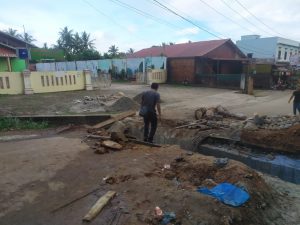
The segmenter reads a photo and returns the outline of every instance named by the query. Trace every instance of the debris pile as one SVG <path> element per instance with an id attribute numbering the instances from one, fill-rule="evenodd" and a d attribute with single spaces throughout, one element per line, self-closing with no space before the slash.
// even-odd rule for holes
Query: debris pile
<path id="1" fill-rule="evenodd" d="M 236 114 L 231 112 L 226 108 L 220 105 L 216 106 L 218 107 L 208 107 L 210 108 L 202 107 L 200 108 L 195 111 L 195 119 L 198 120 L 207 118 L 208 119 L 222 120 L 224 118 L 233 118 L 239 120 L 245 120 L 246 118 L 246 116 L 241 114 Z"/>
<path id="2" fill-rule="evenodd" d="M 128 97 L 121 97 L 114 103 L 106 108 L 106 111 L 111 111 L 115 112 L 122 111 L 133 110 L 137 110 L 139 108 L 139 104 L 130 98 Z"/>
<path id="3" fill-rule="evenodd" d="M 184 128 L 195 129 L 201 130 L 201 131 L 213 129 L 224 129 L 241 127 L 242 126 L 242 122 L 241 121 L 246 119 L 246 116 L 239 114 L 235 114 L 230 112 L 225 108 L 220 105 L 216 107 L 212 107 L 208 108 L 202 107 L 196 110 L 195 111 L 195 118 L 196 120 L 180 126 L 177 126 L 176 129 Z"/>
<path id="4" fill-rule="evenodd" d="M 125 111 L 133 109 L 135 110 L 139 108 L 139 104 L 135 101 L 130 98 L 126 97 L 124 93 L 120 92 L 117 92 L 119 93 L 108 95 L 100 95 L 92 97 L 93 96 L 86 96 L 82 99 L 77 99 L 73 100 L 73 106 L 71 107 L 71 111 L 76 112 L 106 112 L 111 111 L 109 112 Z"/>
<path id="5" fill-rule="evenodd" d="M 253 117 L 246 120 L 244 128 L 247 129 L 269 129 L 271 130 L 286 129 L 296 125 L 300 124 L 300 118 L 293 116 L 286 115 L 280 116 L 264 116 L 266 115 L 261 116 L 257 114 L 253 116 Z"/>
<path id="6" fill-rule="evenodd" d="M 121 130 L 109 132 L 110 131 L 103 129 L 99 130 L 95 130 L 92 129 L 88 130 L 89 134 L 84 138 L 84 141 L 88 142 L 92 149 L 94 149 L 96 154 L 103 154 L 108 153 L 111 151 L 119 151 L 123 149 L 124 143 L 127 140 L 124 134 Z M 117 122 L 118 125 L 122 122 Z"/>

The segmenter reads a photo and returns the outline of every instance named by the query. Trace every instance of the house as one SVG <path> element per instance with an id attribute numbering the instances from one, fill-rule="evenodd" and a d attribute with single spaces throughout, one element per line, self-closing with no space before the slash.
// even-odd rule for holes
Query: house
<path id="1" fill-rule="evenodd" d="M 244 35 L 246 36 L 241 36 L 241 40 L 238 40 L 236 44 L 244 53 L 252 58 L 263 59 L 269 59 L 269 61 L 275 64 L 288 64 L 290 60 L 290 57 L 294 56 L 299 54 L 300 48 L 300 43 L 296 41 L 283 38 L 279 37 L 270 37 L 262 38 L 258 35 Z"/>
<path id="2" fill-rule="evenodd" d="M 200 84 L 208 86 L 227 86 L 236 87 L 240 85 L 240 79 L 245 67 L 247 63 L 247 58 L 243 52 L 229 39 L 224 39 L 222 40 L 216 40 L 193 42 L 179 44 L 160 46 L 155 46 L 135 52 L 129 57 L 144 57 L 163 56 L 167 57 L 167 64 L 168 80 L 169 82 L 180 83 L 184 82 Z"/>
<path id="3" fill-rule="evenodd" d="M 23 49 L 35 47 L 35 46 L 20 39 L 10 35 L 4 32 L 0 31 L 0 72 L 19 72 L 25 69 L 26 68 L 24 60 L 19 58 L 17 54 L 18 53 L 18 49 Z"/>

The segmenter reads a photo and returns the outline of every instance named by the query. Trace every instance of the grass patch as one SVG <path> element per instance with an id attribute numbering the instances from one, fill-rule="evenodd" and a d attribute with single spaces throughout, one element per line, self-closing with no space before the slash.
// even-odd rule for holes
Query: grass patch
<path id="1" fill-rule="evenodd" d="M 47 123 L 46 121 L 40 122 L 35 122 L 31 120 L 21 120 L 17 118 L 11 117 L 4 117 L 0 118 L 0 131 L 13 130 L 33 129 L 44 129 L 49 127 L 48 121 Z"/>

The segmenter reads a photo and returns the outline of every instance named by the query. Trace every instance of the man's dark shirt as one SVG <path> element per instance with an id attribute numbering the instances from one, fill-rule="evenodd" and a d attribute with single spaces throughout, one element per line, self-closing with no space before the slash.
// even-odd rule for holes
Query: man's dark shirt
<path id="1" fill-rule="evenodd" d="M 294 102 L 296 103 L 300 103 L 300 91 L 295 91 L 293 92 L 294 98 Z"/>
<path id="2" fill-rule="evenodd" d="M 147 106 L 147 107 L 150 112 L 154 112 L 155 113 L 156 111 L 155 109 L 157 102 L 158 104 L 160 100 L 160 96 L 158 92 L 157 94 L 157 92 L 153 90 L 149 90 L 149 91 L 144 92 L 142 96 L 142 106 Z"/>

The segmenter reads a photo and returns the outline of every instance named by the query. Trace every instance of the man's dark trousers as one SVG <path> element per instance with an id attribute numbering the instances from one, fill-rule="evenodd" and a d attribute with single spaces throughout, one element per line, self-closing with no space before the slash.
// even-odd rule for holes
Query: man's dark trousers
<path id="1" fill-rule="evenodd" d="M 156 112 L 148 112 L 147 115 L 144 116 L 144 141 L 151 142 L 153 142 L 153 138 L 155 134 L 157 127 L 157 117 Z M 149 132 L 149 125 L 151 124 L 150 135 Z"/>
<path id="2" fill-rule="evenodd" d="M 300 114 L 300 103 L 294 102 L 293 103 L 293 112 L 295 116 L 296 114 L 297 109 L 299 114 Z"/>

